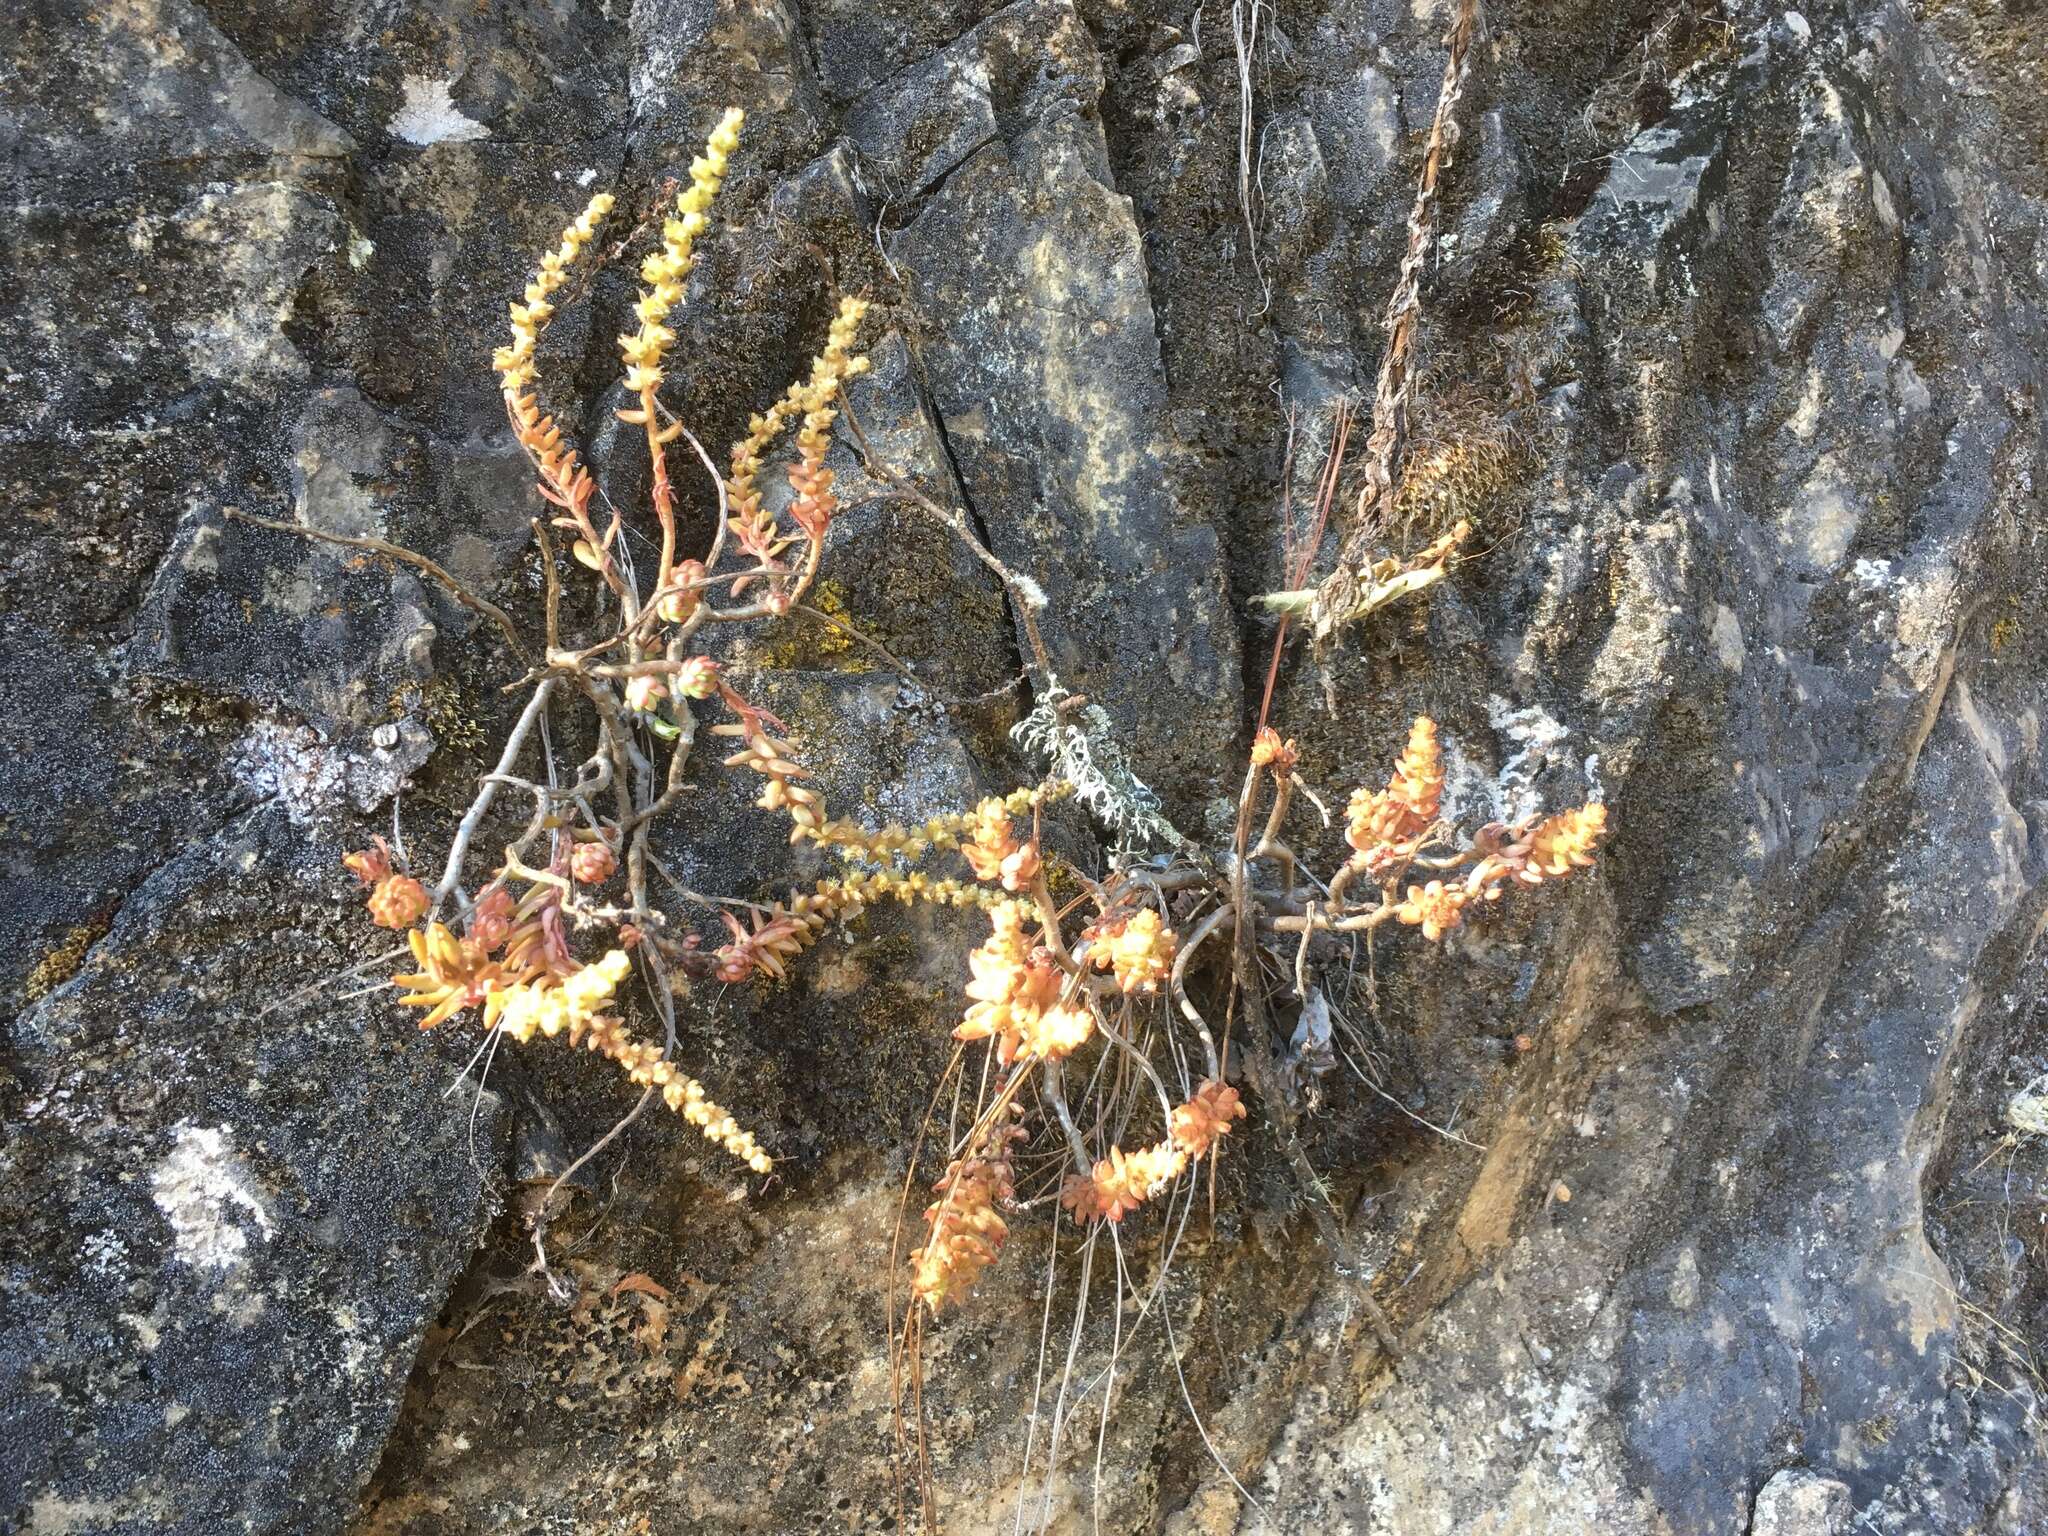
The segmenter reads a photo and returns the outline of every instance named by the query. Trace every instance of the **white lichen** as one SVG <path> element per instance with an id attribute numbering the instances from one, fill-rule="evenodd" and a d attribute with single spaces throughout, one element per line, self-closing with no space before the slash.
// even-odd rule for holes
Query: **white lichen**
<path id="1" fill-rule="evenodd" d="M 447 142 L 463 142 L 484 139 L 489 134 L 486 126 L 467 116 L 453 102 L 450 90 L 452 82 L 409 75 L 403 81 L 404 100 L 388 124 L 390 134 L 405 142 L 425 147 Z"/>
<path id="2" fill-rule="evenodd" d="M 1163 815 L 1159 796 L 1132 770 L 1106 711 L 1091 703 L 1075 706 L 1068 691 L 1052 678 L 1033 711 L 1011 729 L 1012 740 L 1046 760 L 1054 776 L 1072 784 L 1076 798 L 1119 836 L 1119 846 L 1125 852 L 1153 841 L 1178 849 L 1187 841 Z"/>
<path id="3" fill-rule="evenodd" d="M 1562 748 L 1571 733 L 1538 705 L 1516 708 L 1510 701 L 1496 694 L 1488 698 L 1488 718 L 1494 732 L 1514 748 L 1503 762 L 1497 778 L 1500 819 L 1511 822 L 1539 813 L 1543 808 L 1543 798 L 1534 785 L 1537 778 L 1548 767 L 1568 761 Z"/>
<path id="4" fill-rule="evenodd" d="M 118 1233 L 109 1230 L 91 1234 L 81 1243 L 80 1258 L 84 1268 L 99 1279 L 110 1279 L 122 1273 L 126 1268 L 128 1253 L 126 1245 Z"/>
<path id="5" fill-rule="evenodd" d="M 1019 573 L 1013 573 L 1013 585 L 1016 593 L 1033 611 L 1045 611 L 1049 605 L 1048 597 L 1038 582 L 1028 575 Z"/>
<path id="6" fill-rule="evenodd" d="M 2005 1119 L 2012 1128 L 2024 1134 L 2048 1137 L 2048 1074 L 2041 1074 L 2008 1101 L 2005 1107 Z"/>
<path id="7" fill-rule="evenodd" d="M 153 1199 L 171 1227 L 176 1257 L 198 1269 L 228 1270 L 245 1263 L 251 1228 L 267 1242 L 274 1228 L 264 1204 L 254 1192 L 250 1173 L 235 1155 L 227 1128 L 182 1125 L 175 1128 L 173 1150 L 159 1163 L 152 1176 Z"/>
<path id="8" fill-rule="evenodd" d="M 295 824 L 306 825 L 340 810 L 347 801 L 349 779 L 347 759 L 310 726 L 293 727 L 266 720 L 254 723 L 230 760 L 237 779 L 265 798 L 278 801 Z"/>

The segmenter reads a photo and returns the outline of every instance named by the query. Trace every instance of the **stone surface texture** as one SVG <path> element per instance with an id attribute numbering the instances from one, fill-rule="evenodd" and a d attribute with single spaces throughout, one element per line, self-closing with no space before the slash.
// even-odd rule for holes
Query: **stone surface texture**
<path id="1" fill-rule="evenodd" d="M 1442 0 L 1206 5 L 1143 0 L 657 0 L 374 6 L 359 0 L 24 0 L 0 76 L 10 189 L 0 306 L 0 1001 L 0 1528 L 40 1536 L 924 1529 L 898 1442 L 886 1306 L 907 1162 L 947 1065 L 972 923 L 952 912 L 884 913 L 821 944 L 789 986 L 692 1000 L 681 1054 L 781 1161 L 750 1188 L 684 1127 L 651 1116 L 588 1168 L 555 1235 L 566 1300 L 528 1269 L 533 1192 L 617 1116 L 621 1089 L 601 1062 L 504 1049 L 479 1090 L 460 1030 L 420 1036 L 373 983 L 383 949 L 337 857 L 378 831 L 438 852 L 510 719 L 504 647 L 431 581 L 231 520 L 229 508 L 412 544 L 528 619 L 538 610 L 532 496 L 486 361 L 533 257 L 598 185 L 636 220 L 729 103 L 750 121 L 679 326 L 670 404 L 708 445 L 729 442 L 805 363 L 841 290 L 870 295 L 873 368 L 851 399 L 875 444 L 1037 582 L 1060 681 L 1102 706 L 1180 826 L 1226 831 L 1275 636 L 1248 599 L 1281 585 L 1340 397 L 1369 398 L 1449 13 Z M 1416 712 L 1440 721 L 1465 822 L 1600 795 L 1615 831 L 1598 871 L 1426 949 L 1409 935 L 1363 953 L 1348 1007 L 1375 1046 L 1304 1097 L 1300 1140 L 1358 1251 L 1339 1275 L 1257 1106 L 1176 1247 L 1140 1220 L 1088 1271 L 1037 1204 L 971 1306 L 932 1329 L 922 1360 L 930 1501 L 950 1531 L 2004 1535 L 2048 1529 L 2038 1398 L 2048 1380 L 2048 1142 L 2040 1135 L 2047 818 L 2048 21 L 2027 0 L 1565 0 L 1489 6 L 1426 285 L 1418 445 L 1495 444 L 1436 504 L 1472 518 L 1479 557 L 1320 658 L 1290 649 L 1270 706 L 1326 800 L 1379 773 Z M 815 620 L 746 638 L 732 664 L 797 733 L 834 806 L 912 820 L 1031 775 L 1006 733 L 1032 702 L 1005 591 L 942 527 L 872 491 L 850 458 L 820 600 L 883 642 L 909 678 Z M 575 291 L 542 349 L 549 390 L 623 504 L 646 468 L 610 420 L 630 266 Z M 754 897 L 813 870 L 710 769 L 663 844 L 684 883 Z M 1404 1347 L 1392 1366 L 1359 1313 L 1352 1278 L 1369 1279 Z M 1100 869 L 1100 830 L 1063 809 L 1052 844 Z M 1072 1358 L 1065 1437 L 1048 1462 L 1049 1401 Z"/>

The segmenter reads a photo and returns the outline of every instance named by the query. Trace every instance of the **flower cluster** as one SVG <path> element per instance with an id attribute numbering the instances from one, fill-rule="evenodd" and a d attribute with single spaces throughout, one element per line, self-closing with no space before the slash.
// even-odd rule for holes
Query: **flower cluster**
<path id="1" fill-rule="evenodd" d="M 1005 891 L 1018 892 L 1028 890 L 1040 872 L 1042 860 L 1035 840 L 1019 839 L 1004 800 L 992 798 L 981 801 L 968 825 L 968 840 L 960 845 L 960 852 L 979 881 L 999 883 Z"/>
<path id="2" fill-rule="evenodd" d="M 1497 825 L 1483 829 L 1473 848 L 1479 860 L 1463 878 L 1408 886 L 1405 897 L 1393 908 L 1396 919 L 1404 924 L 1421 927 L 1425 939 L 1436 941 L 1461 924 L 1468 907 L 1498 899 L 1512 883 L 1539 885 L 1592 865 L 1606 825 L 1606 806 L 1594 803 L 1510 828 Z"/>
<path id="3" fill-rule="evenodd" d="M 591 198 L 582 213 L 562 232 L 558 246 L 543 255 L 537 272 L 527 285 L 522 302 L 510 305 L 511 344 L 494 352 L 493 365 L 507 393 L 520 394 L 535 382 L 534 354 L 540 334 L 554 314 L 553 295 L 560 288 L 583 248 L 591 242 L 615 203 L 614 195 L 601 191 Z"/>
<path id="4" fill-rule="evenodd" d="M 1042 789 L 1020 788 L 1005 796 L 984 798 L 970 813 L 941 813 L 914 830 L 893 823 L 873 832 L 845 818 L 832 818 L 807 835 L 821 845 L 838 847 L 845 859 L 916 860 L 932 849 L 948 851 L 960 848 L 963 832 L 971 841 L 977 829 L 992 819 L 1016 817 L 1052 799 L 1066 787 L 1057 783 Z"/>
<path id="5" fill-rule="evenodd" d="M 961 1304 L 999 1255 L 1007 1236 L 1007 1224 L 997 1208 L 1014 1200 L 1014 1175 L 1009 1144 L 1025 1134 L 1020 1126 L 992 1131 L 986 1151 L 954 1160 L 934 1187 L 940 1198 L 927 1207 L 924 1216 L 930 1230 L 926 1244 L 911 1253 L 911 1286 L 913 1296 L 935 1313 L 948 1303 Z"/>
<path id="6" fill-rule="evenodd" d="M 1346 840 L 1356 853 L 1353 862 L 1373 876 L 1410 855 L 1433 828 L 1441 806 L 1444 772 L 1436 725 L 1426 716 L 1414 720 L 1408 741 L 1384 790 L 1373 791 L 1361 787 L 1352 794 L 1347 809 Z"/>
<path id="7" fill-rule="evenodd" d="M 1093 1033 L 1093 1019 L 1087 1007 L 1070 996 L 1069 979 L 1048 950 L 1027 935 L 1028 908 L 1021 902 L 1005 901 L 991 910 L 992 936 L 969 957 L 971 979 L 965 991 L 972 1003 L 954 1034 L 960 1040 L 992 1039 L 999 1059 L 1006 1067 L 1015 1061 L 1063 1058 L 1086 1042 Z"/>
<path id="8" fill-rule="evenodd" d="M 708 1097 L 702 1084 L 678 1068 L 655 1043 L 628 1038 L 621 1021 L 608 1015 L 595 1018 L 583 1044 L 618 1064 L 634 1085 L 658 1090 L 665 1104 L 707 1139 L 754 1172 L 764 1175 L 773 1171 L 773 1161 L 729 1113 Z"/>
<path id="9" fill-rule="evenodd" d="M 1132 914 L 1104 920 L 1095 927 L 1095 937 L 1088 954 L 1096 968 L 1113 972 L 1119 988 L 1126 993 L 1154 990 L 1169 974 L 1179 944 L 1174 932 L 1164 926 L 1158 912 L 1147 907 Z"/>
<path id="10" fill-rule="evenodd" d="M 577 532 L 577 558 L 594 569 L 604 568 L 600 549 L 609 545 L 611 533 L 600 539 L 589 521 L 588 508 L 596 485 L 557 423 L 541 407 L 531 388 L 536 383 L 535 352 L 540 334 L 554 314 L 553 296 L 564 282 L 571 267 L 615 205 L 612 194 L 595 194 L 582 212 L 562 233 L 558 246 L 544 255 L 539 268 L 525 290 L 524 301 L 510 306 L 511 343 L 495 351 L 493 361 L 516 440 L 534 464 L 543 497 L 563 512 L 559 522 Z"/>
<path id="11" fill-rule="evenodd" d="M 497 1000 L 497 1027 L 510 1037 L 524 1044 L 537 1034 L 550 1039 L 568 1031 L 573 1043 L 609 1005 L 614 993 L 630 969 L 630 961 L 624 950 L 612 949 L 598 961 L 583 966 L 557 981 L 551 978 L 527 982 L 505 990 Z"/>
<path id="12" fill-rule="evenodd" d="M 922 903 L 945 906 L 991 910 L 1006 900 L 998 892 L 973 882 L 931 875 L 919 870 L 880 869 L 851 871 L 836 880 L 819 882 L 819 890 L 837 892 L 854 912 L 887 898 L 906 905 Z"/>
<path id="13" fill-rule="evenodd" d="M 390 850 L 382 837 L 376 837 L 370 850 L 345 855 L 343 862 L 359 880 L 371 887 L 367 904 L 373 920 L 379 926 L 394 929 L 407 929 L 428 910 L 429 896 L 420 881 L 408 874 L 394 872 L 390 860 Z"/>
<path id="14" fill-rule="evenodd" d="M 795 437 L 798 458 L 789 475 L 793 496 L 789 516 L 814 543 L 821 542 L 838 505 L 832 489 L 834 474 L 823 462 L 830 443 L 830 431 L 837 414 L 835 400 L 844 380 L 867 370 L 869 359 L 849 355 L 849 348 L 867 306 L 864 300 L 850 297 L 844 300 L 828 332 L 827 345 L 814 362 L 812 377 L 795 392 L 793 408 L 802 412 L 802 424 Z"/>
<path id="15" fill-rule="evenodd" d="M 581 1045 L 617 1063 L 635 1085 L 659 1090 L 666 1104 L 711 1141 L 759 1174 L 772 1172 L 773 1162 L 731 1116 L 708 1098 L 701 1083 L 681 1071 L 653 1043 L 630 1039 L 621 1021 L 605 1010 L 631 966 L 626 952 L 615 948 L 598 961 L 584 966 L 552 985 L 530 984 L 514 989 L 499 1013 L 498 1028 L 523 1044 L 538 1034 L 549 1039 L 565 1034 L 571 1046 Z"/>
<path id="16" fill-rule="evenodd" d="M 1167 1139 L 1130 1153 L 1114 1146 L 1084 1174 L 1071 1175 L 1062 1185 L 1060 1201 L 1080 1221 L 1105 1220 L 1115 1223 L 1203 1158 L 1246 1112 L 1236 1089 L 1219 1080 L 1204 1081 L 1188 1102 L 1173 1109 Z"/>

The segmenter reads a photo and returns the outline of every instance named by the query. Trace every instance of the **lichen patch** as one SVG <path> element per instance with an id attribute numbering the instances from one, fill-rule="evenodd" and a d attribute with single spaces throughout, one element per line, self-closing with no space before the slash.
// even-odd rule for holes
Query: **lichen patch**
<path id="1" fill-rule="evenodd" d="M 180 1125 L 174 1133 L 174 1148 L 158 1165 L 152 1176 L 153 1197 L 171 1227 L 176 1256 L 184 1263 L 200 1269 L 231 1270 L 246 1262 L 251 1227 L 267 1242 L 274 1228 L 263 1202 L 252 1189 L 252 1174 L 234 1153 L 227 1128 Z"/>

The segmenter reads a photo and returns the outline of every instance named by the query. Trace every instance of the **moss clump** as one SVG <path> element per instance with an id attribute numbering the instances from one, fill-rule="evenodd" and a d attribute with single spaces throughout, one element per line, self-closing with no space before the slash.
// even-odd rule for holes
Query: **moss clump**
<path id="1" fill-rule="evenodd" d="M 1485 512 L 1515 483 L 1526 456 L 1515 435 L 1499 416 L 1470 410 L 1450 415 L 1434 438 L 1418 442 L 1406 462 L 1394 501 L 1394 521 L 1411 539 L 1427 543 L 1462 520 L 1483 528 Z"/>
<path id="2" fill-rule="evenodd" d="M 483 747 L 486 733 L 484 723 L 470 707 L 463 688 L 451 677 L 438 675 L 422 686 L 409 680 L 396 687 L 385 706 L 392 716 L 415 715 L 429 730 L 438 744 L 466 752 L 478 751 Z"/>
<path id="3" fill-rule="evenodd" d="M 1081 893 L 1086 889 L 1080 872 L 1065 858 L 1055 858 L 1047 861 L 1046 870 L 1048 887 L 1054 894 L 1063 898 Z"/>

